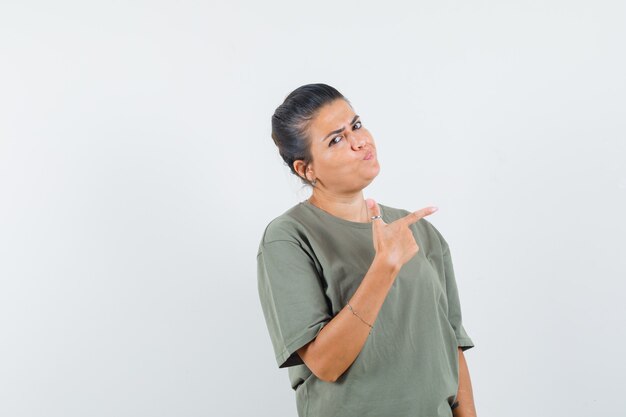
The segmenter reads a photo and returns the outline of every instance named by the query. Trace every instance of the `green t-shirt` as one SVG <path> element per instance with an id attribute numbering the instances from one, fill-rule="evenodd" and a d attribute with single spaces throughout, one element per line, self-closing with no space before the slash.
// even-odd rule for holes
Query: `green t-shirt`
<path id="1" fill-rule="evenodd" d="M 288 368 L 291 385 L 295 391 L 298 417 L 450 417 L 458 388 L 458 345 L 465 350 L 475 346 L 463 327 L 459 297 L 449 247 L 440 232 L 424 217 L 410 226 L 420 250 L 410 261 L 403 265 L 387 295 L 365 344 L 354 362 L 335 382 L 327 382 L 315 377 L 295 351 L 315 338 L 322 328 L 345 307 L 370 267 L 375 254 L 372 237 L 372 224 L 349 221 L 332 215 L 306 201 L 297 204 L 270 222 L 264 231 L 257 254 L 258 289 L 262 308 L 279 368 Z M 383 220 L 388 224 L 411 212 L 379 204 Z M 356 320 L 354 325 L 365 325 Z"/>

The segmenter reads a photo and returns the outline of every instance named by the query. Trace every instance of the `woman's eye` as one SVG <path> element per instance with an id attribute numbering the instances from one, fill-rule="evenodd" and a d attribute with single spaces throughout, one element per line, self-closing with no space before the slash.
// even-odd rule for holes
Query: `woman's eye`
<path id="1" fill-rule="evenodd" d="M 341 138 L 341 136 L 338 136 L 332 139 L 331 140 L 329 144 L 329 147 L 336 143 L 337 143 L 339 142 L 335 142 L 335 139 Z"/>
<path id="2" fill-rule="evenodd" d="M 362 126 L 361 121 L 357 121 L 353 126 L 353 129 L 356 130 L 360 129 Z M 334 140 L 339 139 L 343 136 L 338 136 L 329 141 L 329 147 L 336 143 L 340 142 Z"/>

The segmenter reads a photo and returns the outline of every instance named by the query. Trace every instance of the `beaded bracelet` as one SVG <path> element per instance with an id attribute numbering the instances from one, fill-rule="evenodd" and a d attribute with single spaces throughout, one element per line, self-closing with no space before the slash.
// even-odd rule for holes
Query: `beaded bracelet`
<path id="1" fill-rule="evenodd" d="M 348 303 L 347 305 L 350 309 L 354 315 L 355 315 L 364 323 L 370 327 L 370 333 L 372 332 L 373 326 L 368 323 L 361 318 L 354 310 L 350 304 Z"/>

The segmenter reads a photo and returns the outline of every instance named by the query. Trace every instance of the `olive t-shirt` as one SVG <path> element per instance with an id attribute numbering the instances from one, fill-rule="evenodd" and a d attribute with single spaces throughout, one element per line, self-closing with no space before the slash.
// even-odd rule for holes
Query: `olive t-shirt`
<path id="1" fill-rule="evenodd" d="M 330 214 L 304 200 L 271 221 L 264 230 L 257 254 L 258 289 L 262 308 L 278 367 L 288 369 L 291 386 L 295 391 L 298 417 L 450 417 L 458 388 L 458 346 L 465 350 L 475 346 L 463 326 L 459 298 L 449 246 L 440 233 L 425 217 L 410 226 L 420 250 L 402 267 L 391 286 L 362 350 L 347 370 L 334 382 L 322 381 L 311 372 L 296 351 L 315 338 L 322 328 L 345 307 L 370 267 L 375 255 L 372 236 L 372 224 L 349 221 Z M 379 204 L 383 220 L 388 224 L 407 215 L 410 211 Z M 364 325 L 358 319 L 354 325 Z"/>

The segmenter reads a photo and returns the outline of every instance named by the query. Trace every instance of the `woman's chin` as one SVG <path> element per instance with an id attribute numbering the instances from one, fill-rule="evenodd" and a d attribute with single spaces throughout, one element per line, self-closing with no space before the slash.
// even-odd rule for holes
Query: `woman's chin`
<path id="1" fill-rule="evenodd" d="M 372 179 L 376 177 L 379 174 L 380 170 L 380 166 L 377 161 L 375 165 L 375 166 L 372 167 Z"/>
<path id="2" fill-rule="evenodd" d="M 372 171 L 366 178 L 367 185 L 366 186 L 370 184 L 378 175 L 380 171 L 380 170 L 379 166 L 376 170 L 372 170 Z"/>

